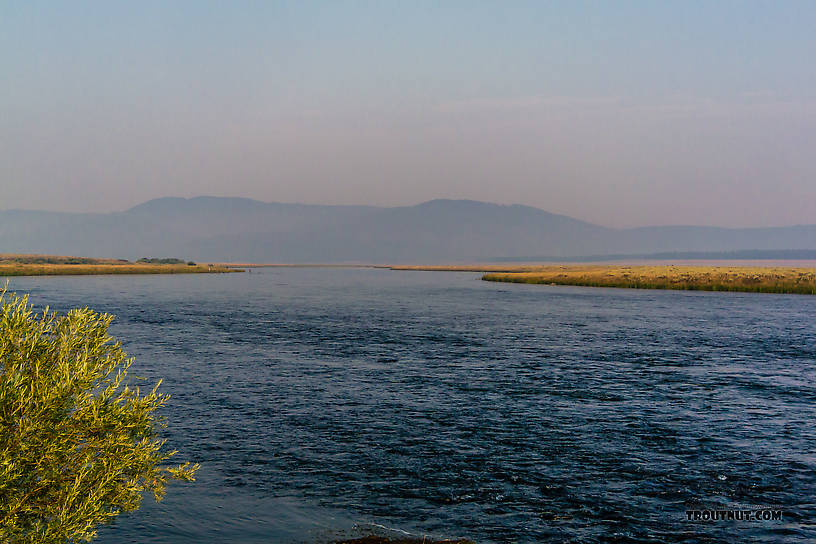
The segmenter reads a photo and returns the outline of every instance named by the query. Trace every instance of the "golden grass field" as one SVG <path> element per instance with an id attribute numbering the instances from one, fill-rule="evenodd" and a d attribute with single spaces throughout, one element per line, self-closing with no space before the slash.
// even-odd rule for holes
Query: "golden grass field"
<path id="1" fill-rule="evenodd" d="M 816 268 L 767 267 L 753 266 L 727 266 L 647 265 L 635 266 L 613 265 L 564 265 L 560 266 L 524 267 L 518 270 L 486 273 L 481 279 L 488 281 L 541 284 L 652 289 L 664 289 L 809 294 L 816 294 Z"/>
<path id="2" fill-rule="evenodd" d="M 0 254 L 0 277 L 19 276 L 62 275 L 97 275 L 120 274 L 174 274 L 238 272 L 242 270 L 218 265 L 198 264 L 194 265 L 180 264 L 155 264 L 135 263 L 123 260 L 41 255 Z"/>

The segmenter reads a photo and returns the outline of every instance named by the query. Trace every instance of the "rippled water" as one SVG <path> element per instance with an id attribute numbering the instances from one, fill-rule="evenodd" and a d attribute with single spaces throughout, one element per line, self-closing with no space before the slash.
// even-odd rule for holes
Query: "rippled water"
<path id="1" fill-rule="evenodd" d="M 244 274 L 195 276 L 14 278 L 10 288 L 32 294 L 32 303 L 61 310 L 86 305 L 118 316 L 112 331 L 137 360 L 132 371 L 153 381 L 161 376 L 172 398 L 166 411 L 169 441 L 183 457 L 203 463 L 197 483 L 175 485 L 158 507 L 149 498 L 142 509 L 103 529 L 99 542 L 316 542 L 352 532 L 356 524 L 377 524 L 418 535 L 465 536 L 480 542 L 808 542 L 816 539 L 816 297 L 727 293 L 644 291 L 498 284 L 478 281 L 478 274 L 357 269 L 263 269 Z M 727 509 L 770 506 L 784 510 L 782 522 L 688 522 L 686 509 Z"/>

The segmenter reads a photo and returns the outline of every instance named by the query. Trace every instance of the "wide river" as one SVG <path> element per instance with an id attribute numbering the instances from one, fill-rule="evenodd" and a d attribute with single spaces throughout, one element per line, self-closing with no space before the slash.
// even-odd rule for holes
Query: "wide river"
<path id="1" fill-rule="evenodd" d="M 630 290 L 487 283 L 472 273 L 391 271 L 380 269 L 269 268 L 224 275 L 58 277 L 12 278 L 9 289 L 30 293 L 33 305 L 64 311 L 81 305 L 117 315 L 111 332 L 136 360 L 131 370 L 149 385 L 163 377 L 162 390 L 173 395 L 166 409 L 168 445 L 179 450 L 178 459 L 202 463 L 196 483 L 171 485 L 163 503 L 146 497 L 143 507 L 100 531 L 99 543 L 314 543 L 373 530 L 443 537 L 467 537 L 479 542 L 816 542 L 816 300 L 815 296 Z M 781 521 L 688 521 L 686 510 L 738 510 L 765 508 L 781 510 Z"/>

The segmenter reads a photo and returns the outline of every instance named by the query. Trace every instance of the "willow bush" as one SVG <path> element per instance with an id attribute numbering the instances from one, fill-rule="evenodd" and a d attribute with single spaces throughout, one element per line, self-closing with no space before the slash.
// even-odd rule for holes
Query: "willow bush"
<path id="1" fill-rule="evenodd" d="M 86 309 L 73 310 L 64 316 L 46 310 L 35 314 L 26 298 L 0 291 L 0 542 L 25 543 L 75 542 L 94 538 L 97 527 L 124 512 L 138 508 L 145 492 L 160 500 L 169 480 L 192 480 L 198 465 L 167 466 L 176 451 L 167 451 L 159 434 L 165 423 L 155 412 L 169 397 L 157 391 L 158 384 L 147 395 L 128 385 L 127 371 L 132 361 L 107 332 L 113 317 Z"/>

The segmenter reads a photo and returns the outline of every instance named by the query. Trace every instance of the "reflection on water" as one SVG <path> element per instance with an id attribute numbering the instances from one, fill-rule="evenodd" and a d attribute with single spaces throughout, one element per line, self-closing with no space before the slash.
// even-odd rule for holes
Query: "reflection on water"
<path id="1" fill-rule="evenodd" d="M 172 486 L 164 503 L 146 506 L 103 530 L 99 542 L 318 542 L 355 531 L 358 524 L 378 524 L 419 535 L 466 536 L 481 542 L 676 542 L 811 541 L 816 538 L 813 498 L 816 494 L 816 311 L 816 297 L 727 293 L 644 291 L 498 284 L 478 281 L 478 274 L 339 269 L 264 269 L 241 275 L 178 277 L 14 278 L 10 288 L 32 293 L 32 302 L 62 310 L 85 305 L 118 315 L 112 331 L 136 359 L 134 373 L 154 381 L 160 376 L 172 398 L 166 410 L 169 440 L 183 458 L 203 463 L 198 483 Z M 785 513 L 782 522 L 687 522 L 684 510 L 741 508 L 778 505 Z"/>

